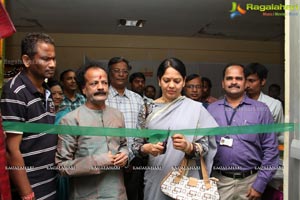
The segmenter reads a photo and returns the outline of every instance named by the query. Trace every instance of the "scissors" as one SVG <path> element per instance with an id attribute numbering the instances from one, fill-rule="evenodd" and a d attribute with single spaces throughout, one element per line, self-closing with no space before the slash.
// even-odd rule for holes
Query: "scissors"
<path id="1" fill-rule="evenodd" d="M 170 129 L 169 127 L 168 129 L 167 136 L 165 140 L 163 142 L 164 149 L 162 153 L 163 154 L 166 152 L 167 148 L 168 139 L 170 135 L 171 130 Z"/>

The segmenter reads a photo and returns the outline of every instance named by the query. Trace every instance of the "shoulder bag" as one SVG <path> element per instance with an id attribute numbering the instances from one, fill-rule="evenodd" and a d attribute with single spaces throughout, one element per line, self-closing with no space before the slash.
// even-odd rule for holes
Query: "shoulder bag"
<path id="1" fill-rule="evenodd" d="M 201 162 L 201 169 L 203 177 L 203 181 L 193 177 L 187 177 L 186 175 L 188 171 L 187 160 L 184 156 L 178 169 L 174 169 L 162 180 L 161 185 L 161 191 L 168 196 L 174 199 L 179 200 L 203 200 L 201 199 L 210 200 L 219 200 L 219 195 L 216 182 L 219 180 L 215 178 L 208 178 L 206 166 L 202 155 L 200 156 Z"/>

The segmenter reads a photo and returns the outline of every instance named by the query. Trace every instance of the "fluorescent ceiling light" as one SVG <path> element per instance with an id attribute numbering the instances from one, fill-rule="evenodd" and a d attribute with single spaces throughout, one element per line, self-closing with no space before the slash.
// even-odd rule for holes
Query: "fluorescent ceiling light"
<path id="1" fill-rule="evenodd" d="M 124 19 L 120 19 L 118 25 L 119 26 L 135 27 L 139 27 L 142 28 L 144 26 L 145 22 L 145 20 L 132 20 Z"/>

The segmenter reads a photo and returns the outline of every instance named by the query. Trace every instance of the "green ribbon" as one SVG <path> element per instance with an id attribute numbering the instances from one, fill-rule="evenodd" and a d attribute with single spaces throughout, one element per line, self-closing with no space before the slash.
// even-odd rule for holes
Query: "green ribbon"
<path id="1" fill-rule="evenodd" d="M 267 124 L 240 126 L 219 127 L 211 128 L 186 129 L 178 130 L 170 130 L 170 133 L 168 130 L 148 129 L 140 129 L 118 128 L 94 127 L 77 126 L 59 125 L 50 124 L 34 123 L 12 122 L 8 121 L 4 121 L 3 124 L 4 130 L 8 132 L 13 131 L 35 133 L 61 134 L 76 135 L 100 136 L 133 137 L 142 137 L 149 138 L 149 141 L 153 143 L 164 140 L 169 134 L 172 135 L 176 133 L 180 133 L 186 135 L 209 136 L 222 135 L 245 134 L 270 133 L 287 132 L 294 131 L 295 127 L 294 123 Z"/>

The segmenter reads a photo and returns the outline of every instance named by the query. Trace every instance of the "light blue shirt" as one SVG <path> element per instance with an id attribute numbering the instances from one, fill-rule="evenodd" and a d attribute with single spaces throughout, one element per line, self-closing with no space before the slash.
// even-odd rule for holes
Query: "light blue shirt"
<path id="1" fill-rule="evenodd" d="M 120 95 L 116 90 L 116 89 L 111 86 L 109 88 L 109 92 L 108 97 L 105 103 L 109 106 L 117 109 L 123 113 L 125 121 L 125 127 L 128 128 L 137 128 L 138 119 L 138 115 L 140 110 L 144 104 L 143 98 L 140 95 L 125 88 L 124 94 Z M 129 161 L 131 161 L 134 157 L 134 156 L 131 149 L 133 142 L 133 138 L 131 137 L 127 137 L 127 142 L 129 149 Z"/>

